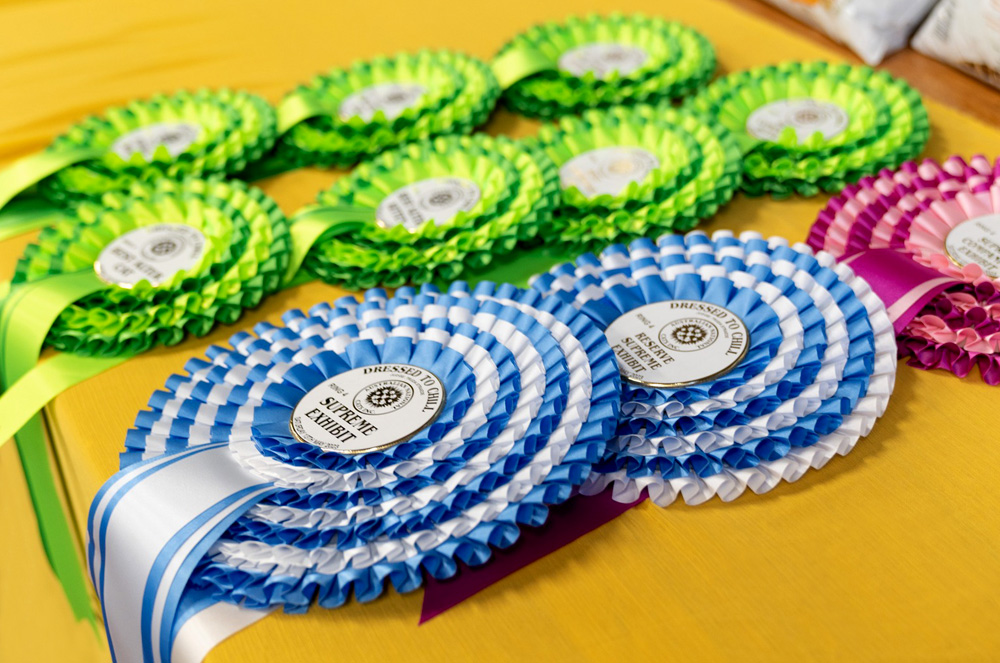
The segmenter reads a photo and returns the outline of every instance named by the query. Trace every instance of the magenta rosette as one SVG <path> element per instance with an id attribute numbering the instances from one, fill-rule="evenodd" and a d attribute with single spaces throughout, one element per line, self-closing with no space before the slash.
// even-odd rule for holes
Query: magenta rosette
<path id="1" fill-rule="evenodd" d="M 1000 181 L 1000 164 L 978 155 L 967 161 L 954 155 L 941 164 L 929 159 L 920 163 L 908 162 L 895 171 L 883 170 L 876 176 L 865 178 L 830 200 L 813 225 L 807 241 L 814 250 L 825 250 L 845 260 L 868 249 L 892 249 L 905 253 L 916 262 L 958 282 L 928 302 L 898 334 L 899 353 L 910 365 L 925 369 L 940 368 L 964 377 L 978 367 L 984 381 L 992 385 L 1000 384 Z"/>

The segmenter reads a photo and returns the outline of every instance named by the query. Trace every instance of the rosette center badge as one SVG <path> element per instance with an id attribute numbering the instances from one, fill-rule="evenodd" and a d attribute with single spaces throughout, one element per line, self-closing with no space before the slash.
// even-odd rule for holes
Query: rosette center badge
<path id="1" fill-rule="evenodd" d="M 589 73 L 599 80 L 607 79 L 616 73 L 620 76 L 630 75 L 640 68 L 648 59 L 647 51 L 635 46 L 616 43 L 591 43 L 567 50 L 559 57 L 558 64 L 560 70 L 581 78 Z"/>
<path id="2" fill-rule="evenodd" d="M 660 161 L 651 152 L 639 147 L 610 146 L 587 151 L 572 158 L 560 168 L 560 181 L 563 188 L 575 187 L 589 198 L 604 195 L 618 196 L 626 190 L 629 184 L 642 182 L 653 171 L 660 167 Z"/>
<path id="3" fill-rule="evenodd" d="M 411 231 L 416 231 L 425 223 L 430 222 L 440 225 L 445 225 L 453 221 L 460 212 L 469 212 L 478 204 L 482 196 L 480 187 L 474 182 L 465 178 L 449 177 L 436 177 L 422 180 L 395 190 L 383 199 L 376 211 L 376 219 L 381 226 L 388 228 L 400 225 Z"/>
<path id="4" fill-rule="evenodd" d="M 110 149 L 124 161 L 128 162 L 137 153 L 141 155 L 146 162 L 152 161 L 157 150 L 161 147 L 165 149 L 171 158 L 176 158 L 191 146 L 197 139 L 202 130 L 198 125 L 187 122 L 152 123 L 123 135 L 112 144 Z"/>
<path id="5" fill-rule="evenodd" d="M 405 111 L 418 105 L 428 90 L 425 86 L 415 83 L 390 82 L 372 85 L 357 93 L 348 96 L 339 106 L 338 115 L 342 121 L 347 121 L 354 117 L 360 117 L 365 123 L 373 120 L 378 112 L 382 112 L 387 120 L 393 120 L 402 115 Z"/>
<path id="6" fill-rule="evenodd" d="M 406 364 L 386 364 L 353 369 L 326 380 L 305 394 L 293 410 L 290 422 L 291 432 L 299 441 L 314 445 L 324 450 L 347 454 L 358 454 L 386 449 L 408 440 L 438 417 L 445 401 L 444 387 L 440 379 L 425 368 Z"/>
<path id="7" fill-rule="evenodd" d="M 626 312 L 611 323 L 606 332 L 624 378 L 636 384 L 654 387 L 670 388 L 701 383 L 720 377 L 733 368 L 745 357 L 750 344 L 750 336 L 746 325 L 738 316 L 723 307 L 697 300 L 672 300 L 648 304 Z"/>
<path id="8" fill-rule="evenodd" d="M 796 98 L 779 100 L 765 104 L 752 112 L 747 120 L 746 127 L 748 133 L 761 140 L 777 142 L 786 128 L 791 127 L 795 132 L 798 142 L 805 142 L 819 131 L 825 140 L 829 140 L 841 134 L 848 128 L 850 119 L 846 110 L 837 104 L 812 98 Z"/>
<path id="9" fill-rule="evenodd" d="M 1000 214 L 991 214 L 960 222 L 949 231 L 945 239 L 945 250 L 950 260 L 962 269 L 971 264 L 976 264 L 992 279 L 1000 278 Z"/>
<path id="10" fill-rule="evenodd" d="M 147 281 L 154 287 L 163 284 L 179 272 L 189 270 L 198 264 L 204 254 L 206 246 L 205 236 L 197 229 L 184 224 L 162 223 L 135 229 L 115 239 L 102 250 L 93 266 L 97 276 L 106 283 L 128 289 L 143 281 Z"/>

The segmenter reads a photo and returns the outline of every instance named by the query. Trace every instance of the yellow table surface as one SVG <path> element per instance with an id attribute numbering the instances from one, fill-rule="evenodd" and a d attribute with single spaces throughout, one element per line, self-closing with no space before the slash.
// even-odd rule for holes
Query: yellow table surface
<path id="1" fill-rule="evenodd" d="M 763 496 L 747 495 L 732 503 L 661 509 L 648 503 L 418 628 L 421 593 L 386 596 L 373 603 L 297 616 L 273 615 L 220 645 L 208 658 L 211 663 L 260 661 L 623 660 L 959 660 L 1000 658 L 1000 523 L 996 485 L 1000 462 L 995 405 L 1000 392 L 978 380 L 902 367 L 887 415 L 851 455 Z M 349 3 L 176 0 L 153 4 L 111 0 L 0 2 L 0 159 L 8 160 L 43 147 L 50 137 L 83 115 L 160 90 L 224 85 L 254 90 L 273 100 L 315 72 L 363 57 L 430 46 L 456 48 L 487 58 L 509 36 L 534 22 L 611 8 L 607 2 L 510 0 L 485 6 L 438 0 Z M 41 551 L 15 449 L 9 444 L 0 453 L 0 661 L 105 661 L 108 650 L 87 624 L 74 622 Z M 49 409 L 59 461 L 78 528 L 94 493 L 116 469 L 124 433 L 150 394 L 190 357 L 235 331 L 235 327 L 138 358 L 61 395 Z M 678 18 L 704 31 L 717 47 L 722 72 L 786 59 L 832 57 L 820 47 L 714 0 L 624 0 L 613 7 Z M 705 226 L 803 238 L 823 199 L 778 201 L 740 198 Z M 933 133 L 926 155 L 999 153 L 1000 132 L 931 101 Z M 282 176 L 264 185 L 290 213 L 338 175 L 307 170 Z M 239 327 L 342 294 L 334 288 L 313 283 L 275 296 L 243 319 Z M 534 132 L 535 123 L 499 111 L 486 129 L 519 136 Z M 0 243 L 0 274 L 8 274 L 26 239 Z"/>

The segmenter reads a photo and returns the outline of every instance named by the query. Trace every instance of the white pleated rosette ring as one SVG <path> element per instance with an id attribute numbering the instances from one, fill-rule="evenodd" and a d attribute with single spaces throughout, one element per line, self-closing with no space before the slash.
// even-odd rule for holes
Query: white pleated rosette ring
<path id="1" fill-rule="evenodd" d="M 680 496 L 690 505 L 718 497 L 727 502 L 749 489 L 762 494 L 783 481 L 797 481 L 810 467 L 821 468 L 835 455 L 848 454 L 884 412 L 894 385 L 896 366 L 893 329 L 884 306 L 861 278 L 829 256 L 779 238 L 765 239 L 756 233 L 693 233 L 609 247 L 599 256 L 588 254 L 532 279 L 532 288 L 570 303 L 591 318 L 607 335 L 623 375 L 623 419 L 605 457 L 580 491 L 592 495 L 612 486 L 614 499 L 625 503 L 640 498 L 644 490 L 657 505 L 666 506 Z"/>
<path id="2" fill-rule="evenodd" d="M 211 347 L 207 359 L 190 359 L 186 376 L 173 376 L 138 417 L 122 458 L 123 467 L 221 442 L 243 470 L 272 487 L 270 493 L 235 519 L 197 562 L 184 592 L 253 608 L 283 607 L 287 612 L 303 612 L 313 603 L 336 608 L 352 596 L 366 602 L 382 594 L 388 581 L 399 593 L 419 588 L 426 573 L 439 580 L 455 575 L 459 562 L 475 566 L 518 539 L 520 527 L 544 524 L 550 506 L 567 500 L 602 457 L 620 413 L 620 381 L 614 357 L 601 330 L 575 308 L 532 291 L 503 290 L 510 299 L 473 297 L 466 293 L 443 294 L 427 286 L 419 292 L 403 287 L 391 298 L 383 290 L 369 290 L 360 302 L 352 297 L 284 315 L 282 326 L 263 324 L 231 338 L 231 347 Z"/>

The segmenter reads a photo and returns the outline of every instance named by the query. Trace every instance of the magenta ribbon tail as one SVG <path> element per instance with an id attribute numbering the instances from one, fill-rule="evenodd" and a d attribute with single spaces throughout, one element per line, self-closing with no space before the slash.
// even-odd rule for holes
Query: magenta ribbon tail
<path id="1" fill-rule="evenodd" d="M 962 282 L 943 275 L 939 272 L 916 262 L 906 253 L 892 249 L 883 248 L 866 250 L 845 258 L 842 262 L 850 266 L 857 275 L 865 279 L 875 293 L 885 304 L 897 336 L 905 328 L 928 302 L 943 291 Z"/>
<path id="2" fill-rule="evenodd" d="M 421 625 L 495 583 L 609 522 L 643 501 L 645 497 L 631 503 L 620 503 L 612 500 L 611 489 L 594 496 L 577 495 L 558 507 L 553 507 L 546 525 L 535 528 L 522 528 L 518 541 L 508 549 L 495 551 L 492 559 L 483 566 L 472 568 L 463 566 L 454 578 L 442 582 L 429 577 L 425 585 L 420 621 Z"/>

